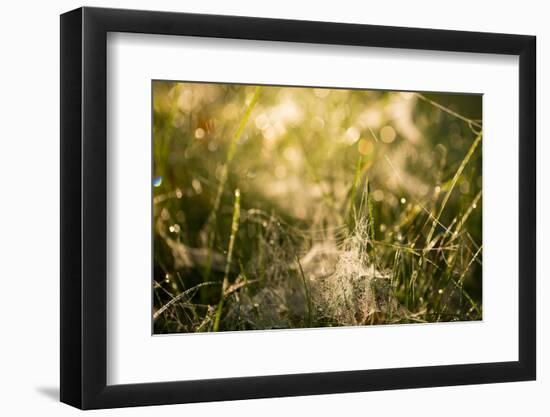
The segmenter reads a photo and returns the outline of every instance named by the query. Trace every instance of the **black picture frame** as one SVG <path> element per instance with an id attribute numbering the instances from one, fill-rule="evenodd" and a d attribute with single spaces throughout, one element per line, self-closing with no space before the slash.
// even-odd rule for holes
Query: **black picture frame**
<path id="1" fill-rule="evenodd" d="M 61 310 L 61 401 L 81 409 L 89 409 L 289 396 L 534 380 L 536 376 L 536 110 L 536 38 L 532 36 L 287 20 L 84 7 L 61 15 Z M 120 32 L 328 44 L 514 55 L 519 56 L 519 294 L 519 361 L 505 362 L 265 376 L 107 386 L 107 303 L 106 267 L 107 223 L 107 180 L 106 41 L 108 32 Z"/>

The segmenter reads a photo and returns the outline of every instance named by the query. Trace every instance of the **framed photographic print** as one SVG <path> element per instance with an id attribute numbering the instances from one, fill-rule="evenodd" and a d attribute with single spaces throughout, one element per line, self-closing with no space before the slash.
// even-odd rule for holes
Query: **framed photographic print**
<path id="1" fill-rule="evenodd" d="M 535 38 L 531 36 L 144 11 L 82 8 L 61 15 L 61 401 L 85 409 L 533 380 L 536 374 L 535 259 L 536 237 L 535 148 Z"/>

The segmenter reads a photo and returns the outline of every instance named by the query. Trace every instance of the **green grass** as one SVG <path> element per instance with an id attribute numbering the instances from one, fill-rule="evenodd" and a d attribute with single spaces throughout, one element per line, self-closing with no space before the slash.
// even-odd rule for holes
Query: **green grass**
<path id="1" fill-rule="evenodd" d="M 235 238 L 239 228 L 240 208 L 240 192 L 237 188 L 235 192 L 235 198 L 229 243 L 222 285 L 222 290 L 220 296 L 220 301 L 219 301 L 213 326 L 213 331 L 218 331 L 220 321 L 223 311 L 223 307 L 229 286 L 229 274 L 232 261 Z"/>

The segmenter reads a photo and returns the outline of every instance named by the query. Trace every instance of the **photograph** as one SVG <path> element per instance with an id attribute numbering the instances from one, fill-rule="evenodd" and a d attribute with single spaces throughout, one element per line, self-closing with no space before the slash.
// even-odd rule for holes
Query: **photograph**
<path id="1" fill-rule="evenodd" d="M 482 286 L 482 94 L 262 85 L 152 80 L 152 264 L 153 334 L 187 333 L 477 321 L 483 319 Z"/>

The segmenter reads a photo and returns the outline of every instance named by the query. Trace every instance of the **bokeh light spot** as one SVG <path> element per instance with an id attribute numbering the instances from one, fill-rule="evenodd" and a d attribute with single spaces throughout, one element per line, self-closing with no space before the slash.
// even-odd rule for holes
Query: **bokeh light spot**
<path id="1" fill-rule="evenodd" d="M 345 134 L 345 138 L 348 143 L 352 144 L 356 142 L 359 138 L 360 136 L 360 132 L 356 127 L 352 126 L 347 129 Z"/>
<path id="2" fill-rule="evenodd" d="M 160 187 L 162 184 L 162 176 L 158 176 L 153 178 L 153 186 L 156 187 Z"/>
<path id="3" fill-rule="evenodd" d="M 387 143 L 391 143 L 395 140 L 396 136 L 396 133 L 392 126 L 386 125 L 380 131 L 380 138 L 383 142 Z"/>
<path id="4" fill-rule="evenodd" d="M 196 139 L 200 139 L 204 138 L 205 134 L 206 134 L 205 130 L 201 128 L 197 128 L 194 133 L 194 135 Z"/>
<path id="5" fill-rule="evenodd" d="M 371 141 L 365 139 L 361 139 L 358 144 L 358 149 L 359 153 L 363 155 L 367 155 L 371 153 L 372 152 L 374 147 Z"/>

